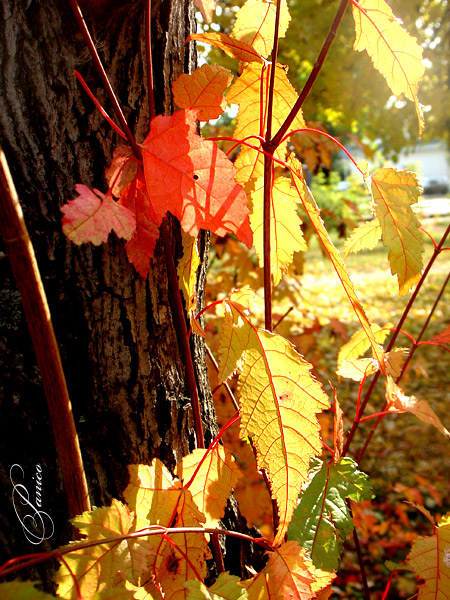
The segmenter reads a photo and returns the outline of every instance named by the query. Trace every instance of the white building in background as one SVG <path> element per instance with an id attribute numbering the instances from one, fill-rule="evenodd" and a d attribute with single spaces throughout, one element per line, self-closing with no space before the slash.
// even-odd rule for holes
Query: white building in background
<path id="1" fill-rule="evenodd" d="M 400 155 L 396 166 L 401 169 L 405 168 L 413 170 L 417 172 L 421 180 L 425 193 L 447 193 L 450 189 L 450 155 L 445 143 L 441 141 L 419 144 L 417 146 L 407 149 Z M 447 185 L 447 190 L 444 189 Z"/>

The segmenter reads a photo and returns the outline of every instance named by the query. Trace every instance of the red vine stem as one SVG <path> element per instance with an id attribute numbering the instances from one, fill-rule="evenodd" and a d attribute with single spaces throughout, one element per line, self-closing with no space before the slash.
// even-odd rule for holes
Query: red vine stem
<path id="1" fill-rule="evenodd" d="M 325 41 L 312 70 L 296 102 L 279 130 L 271 140 L 271 144 L 275 149 L 280 143 L 280 141 L 287 131 L 303 105 L 311 89 L 317 78 L 336 35 L 339 26 L 348 4 L 350 0 L 342 0 Z"/>
<path id="2" fill-rule="evenodd" d="M 14 184 L 3 152 L 0 147 L 0 230 L 21 298 L 35 352 L 49 411 L 58 456 L 61 466 L 69 513 L 71 517 L 90 510 L 89 495 L 78 438 L 61 360 L 45 292 L 34 252 L 24 220 L 22 211 Z"/>
<path id="3" fill-rule="evenodd" d="M 119 104 L 108 77 L 101 61 L 86 24 L 81 10 L 78 4 L 77 0 L 69 0 L 69 2 L 80 30 L 93 60 L 96 68 L 101 78 L 104 88 L 113 107 L 115 113 L 130 145 L 136 157 L 140 160 L 142 159 L 141 152 L 130 130 L 122 110 Z"/>

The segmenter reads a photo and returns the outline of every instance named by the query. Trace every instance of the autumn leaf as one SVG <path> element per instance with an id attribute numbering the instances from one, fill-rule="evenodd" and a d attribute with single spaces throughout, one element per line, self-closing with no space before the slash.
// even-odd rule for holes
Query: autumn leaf
<path id="1" fill-rule="evenodd" d="M 10 582 L 6 582 L 0 583 L 0 597 L 4 600 L 54 600 L 54 596 L 36 588 L 35 586 L 38 582 L 24 581 L 12 581 Z"/>
<path id="2" fill-rule="evenodd" d="M 443 331 L 431 339 L 430 342 L 434 342 L 438 343 L 449 344 L 450 342 L 450 326 Z"/>
<path id="3" fill-rule="evenodd" d="M 227 94 L 227 102 L 236 104 L 240 106 L 234 137 L 240 139 L 256 135 L 263 136 L 266 128 L 268 84 L 270 75 L 270 68 L 253 63 L 246 66 L 241 75 L 234 82 Z M 272 126 L 275 131 L 283 124 L 298 96 L 287 77 L 287 69 L 280 65 L 276 65 L 273 104 Z M 256 150 L 241 145 L 241 151 L 235 163 L 238 172 L 236 180 L 243 184 L 263 176 L 263 155 Z M 297 129 L 306 127 L 300 110 L 290 128 Z M 274 157 L 285 160 L 287 141 L 278 147 Z M 248 140 L 254 145 L 258 145 L 258 140 Z M 260 98 L 264 99 L 262 104 Z M 266 4 L 262 0 L 261 4 Z"/>
<path id="4" fill-rule="evenodd" d="M 281 2 L 280 13 L 280 21 L 278 33 L 280 38 L 284 37 L 291 19 L 286 0 L 266 1 L 268 0 L 247 0 L 238 11 L 235 23 L 231 33 L 231 37 L 247 43 L 255 49 L 262 56 L 267 58 L 272 50 L 275 25 L 275 20 L 277 1 Z"/>
<path id="5" fill-rule="evenodd" d="M 247 591 L 239 585 L 240 578 L 226 572 L 219 574 L 218 578 L 212 586 L 208 588 L 201 581 L 187 581 L 184 586 L 188 591 L 187 600 L 246 600 L 248 597 Z"/>
<path id="6" fill-rule="evenodd" d="M 424 126 L 423 112 L 417 97 L 418 85 L 426 69 L 422 61 L 423 49 L 417 44 L 416 40 L 405 31 L 384 0 L 360 0 L 352 5 L 353 14 L 355 21 L 356 35 L 354 49 L 360 51 L 366 50 L 377 70 L 382 74 L 395 96 L 403 94 L 415 103 L 416 111 L 419 122 L 419 136 Z"/>
<path id="7" fill-rule="evenodd" d="M 146 567 L 149 549 L 145 540 L 140 538 L 105 543 L 74 551 L 64 556 L 67 564 L 62 563 L 54 578 L 57 588 L 58 597 L 73 600 L 78 600 L 79 596 L 78 591 L 74 583 L 73 574 L 75 574 L 82 595 L 89 599 L 96 593 L 121 584 L 128 580 L 136 584 Z M 71 519 L 72 524 L 91 541 L 100 541 L 133 533 L 136 529 L 136 515 L 119 501 L 113 499 L 110 507 L 97 508 Z"/>
<path id="8" fill-rule="evenodd" d="M 205 515 L 206 519 L 205 527 L 218 527 L 220 519 L 224 516 L 226 504 L 231 492 L 242 475 L 237 466 L 233 457 L 229 451 L 218 443 L 212 450 L 195 449 L 192 453 L 184 457 L 178 465 L 177 473 L 179 478 L 186 486 L 195 472 L 195 477 L 189 487 L 193 500 L 201 513 Z"/>
<path id="9" fill-rule="evenodd" d="M 355 462 L 351 458 L 342 458 L 336 463 L 330 463 L 315 459 L 311 460 L 310 479 L 303 487 L 288 532 L 288 539 L 298 541 L 300 545 L 308 550 L 315 566 L 324 571 L 335 571 L 338 566 L 343 542 L 353 529 L 353 520 L 346 503 L 346 499 L 350 498 L 356 501 L 372 499 L 373 495 L 367 476 L 358 470 Z"/>
<path id="10" fill-rule="evenodd" d="M 219 343 L 219 370 L 222 374 L 230 371 L 230 355 L 237 359 L 240 372 L 238 383 L 238 393 L 241 410 L 240 438 L 251 437 L 257 453 L 258 468 L 267 470 L 272 496 L 277 502 L 280 521 L 274 544 L 278 545 L 282 542 L 295 506 L 301 485 L 307 480 L 310 457 L 321 453 L 320 427 L 316 414 L 330 406 L 321 386 L 310 373 L 312 366 L 295 351 L 291 343 L 282 337 L 251 325 L 246 312 L 229 298 L 226 303 L 223 331 Z"/>
<path id="11" fill-rule="evenodd" d="M 227 104 L 226 100 L 223 95 L 224 91 L 230 84 L 232 77 L 231 72 L 227 69 L 218 65 L 211 65 L 205 64 L 198 68 L 191 74 L 183 74 L 179 76 L 173 85 L 174 100 L 178 107 L 184 109 L 197 109 L 197 116 L 200 121 L 206 121 L 219 117 L 225 109 Z"/>
<path id="12" fill-rule="evenodd" d="M 197 247 L 197 239 L 189 234 L 184 232 L 182 232 L 183 255 L 177 266 L 177 272 L 180 289 L 182 291 L 187 310 L 191 308 L 195 299 L 195 288 L 197 277 L 197 271 L 200 264 L 200 258 Z"/>
<path id="13" fill-rule="evenodd" d="M 283 274 L 292 262 L 294 252 L 307 250 L 307 246 L 303 238 L 301 227 L 302 221 L 297 211 L 297 204 L 298 198 L 295 191 L 291 186 L 289 178 L 279 177 L 274 182 L 271 192 L 271 208 L 270 212 L 271 218 L 270 227 L 271 247 L 271 270 L 273 278 L 273 285 L 277 286 L 281 279 Z M 264 177 L 255 181 L 254 188 L 250 194 L 251 199 L 250 206 L 250 222 L 253 233 L 254 246 L 259 258 L 259 265 L 263 267 L 263 245 Z"/>
<path id="14" fill-rule="evenodd" d="M 206 22 L 209 23 L 212 21 L 214 12 L 216 8 L 216 0 L 194 0 L 194 5 L 201 13 Z"/>
<path id="15" fill-rule="evenodd" d="M 132 236 L 136 226 L 136 220 L 133 212 L 113 200 L 110 194 L 105 195 L 96 189 L 92 191 L 85 185 L 77 184 L 75 188 L 79 196 L 61 207 L 63 215 L 62 222 L 62 229 L 67 238 L 77 245 L 90 242 L 97 246 L 106 242 L 110 232 L 114 231 L 118 237 L 129 240 Z"/>
<path id="16" fill-rule="evenodd" d="M 136 176 L 138 169 L 138 162 L 135 157 L 132 149 L 128 146 L 120 146 L 114 150 L 112 163 L 105 173 L 105 176 L 111 189 L 112 195 L 118 198 L 121 196 L 124 189 Z"/>
<path id="17" fill-rule="evenodd" d="M 349 341 L 340 348 L 337 362 L 339 367 L 343 362 L 352 359 L 358 358 L 364 354 L 370 347 L 370 342 L 364 330 L 359 330 L 353 334 Z M 391 324 L 390 323 L 383 327 L 373 324 L 372 325 L 372 332 L 378 344 L 383 344 L 390 333 Z"/>
<path id="18" fill-rule="evenodd" d="M 269 561 L 263 570 L 250 579 L 240 582 L 247 591 L 249 600 L 260 600 L 268 598 L 272 600 L 309 600 L 315 597 L 317 590 L 313 590 L 312 586 L 316 581 L 315 572 L 310 560 L 307 558 L 305 550 L 296 541 L 289 541 L 269 555 Z"/>
<path id="19" fill-rule="evenodd" d="M 336 372 L 337 376 L 348 378 L 360 382 L 366 377 L 375 373 L 380 369 L 377 362 L 370 358 L 364 358 L 362 359 L 351 359 L 345 360 L 340 363 Z"/>
<path id="20" fill-rule="evenodd" d="M 425 423 L 433 425 L 436 429 L 446 437 L 450 439 L 450 433 L 442 424 L 440 420 L 427 401 L 418 399 L 414 396 L 407 397 L 403 391 L 393 380 L 389 375 L 386 382 L 386 395 L 387 409 L 396 412 L 409 412 L 413 414 L 419 419 Z"/>
<path id="21" fill-rule="evenodd" d="M 169 117 L 159 115 L 152 120 L 149 134 L 142 145 L 145 178 L 150 201 L 158 217 L 161 218 L 169 211 L 178 218 L 183 229 L 195 237 L 201 229 L 207 229 L 220 236 L 233 233 L 250 248 L 252 244 L 252 235 L 249 223 L 247 200 L 244 190 L 234 180 L 235 169 L 233 165 L 215 143 L 203 139 L 196 132 L 196 110 L 182 110 Z"/>
<path id="22" fill-rule="evenodd" d="M 185 42 L 196 41 L 209 44 L 222 50 L 231 57 L 243 62 L 257 62 L 261 63 L 265 61 L 258 52 L 250 45 L 245 42 L 231 38 L 231 37 L 224 33 L 209 33 L 194 34 L 190 34 Z"/>
<path id="23" fill-rule="evenodd" d="M 131 238 L 125 246 L 128 259 L 142 278 L 147 276 L 150 264 L 159 235 L 159 228 L 157 224 L 157 217 L 149 201 L 146 187 L 142 170 L 139 168 L 135 177 L 124 189 L 117 203 L 126 208 L 135 214 L 136 222 L 136 227 Z"/>
<path id="24" fill-rule="evenodd" d="M 384 369 L 384 352 L 380 347 L 374 335 L 373 330 L 347 271 L 346 266 L 339 252 L 335 247 L 332 242 L 322 220 L 319 209 L 310 191 L 306 184 L 302 174 L 301 166 L 295 158 L 291 156 L 288 161 L 289 168 L 292 176 L 293 182 L 296 188 L 305 210 L 323 246 L 329 257 L 346 293 L 352 307 L 363 329 L 372 349 L 373 355 L 383 371 Z"/>
<path id="25" fill-rule="evenodd" d="M 383 242 L 390 250 L 388 257 L 392 274 L 398 276 L 399 294 L 404 296 L 419 280 L 423 265 L 422 256 L 423 244 L 420 232 L 420 224 L 410 205 L 417 203 L 421 190 L 415 174 L 407 171 L 400 171 L 390 168 L 383 168 L 371 177 L 371 192 L 376 209 L 376 213 L 382 229 Z"/>
<path id="26" fill-rule="evenodd" d="M 395 348 L 391 351 L 386 353 L 385 358 L 386 374 L 392 376 L 390 377 L 396 378 L 400 376 L 406 358 L 409 353 L 409 348 Z"/>
<path id="27" fill-rule="evenodd" d="M 424 580 L 424 583 L 419 586 L 419 592 L 417 600 L 446 599 L 450 598 L 450 512 L 441 519 L 438 526 L 436 527 L 432 536 L 426 537 L 419 536 L 414 541 L 411 550 L 406 559 L 408 564 L 413 567 L 417 577 Z"/>
<path id="28" fill-rule="evenodd" d="M 347 257 L 352 253 L 356 253 L 363 249 L 373 249 L 382 236 L 382 230 L 378 219 L 375 218 L 370 221 L 364 223 L 353 230 L 349 238 L 345 241 L 344 248 L 344 256 Z"/>
<path id="29" fill-rule="evenodd" d="M 199 511 L 192 498 L 190 491 L 183 488 L 180 481 L 173 478 L 160 460 L 154 459 L 151 465 L 129 465 L 130 481 L 123 494 L 129 507 L 136 512 L 136 525 L 138 529 L 154 525 L 165 527 L 198 527 L 204 525 L 205 517 Z M 182 588 L 184 582 L 198 576 L 206 576 L 206 558 L 209 558 L 209 552 L 204 534 L 196 533 L 171 534 L 170 538 L 182 552 L 173 547 L 167 540 L 155 535 L 148 538 L 149 557 L 147 564 L 149 574 L 148 583 L 144 587 L 150 594 L 155 593 L 155 582 L 162 587 L 166 598 L 176 600 L 186 598 L 187 591 Z M 189 556 L 189 562 L 185 560 L 184 556 Z"/>

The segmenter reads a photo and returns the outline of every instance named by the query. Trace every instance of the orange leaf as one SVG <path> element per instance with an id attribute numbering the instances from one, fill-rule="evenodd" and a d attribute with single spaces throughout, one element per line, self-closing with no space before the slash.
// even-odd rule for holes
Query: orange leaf
<path id="1" fill-rule="evenodd" d="M 183 109 L 197 109 L 197 116 L 200 121 L 207 121 L 218 117 L 222 114 L 226 107 L 227 103 L 223 95 L 225 89 L 229 86 L 232 76 L 230 71 L 218 65 L 211 65 L 205 64 L 198 68 L 191 74 L 184 74 L 180 75 L 173 85 L 173 89 L 174 99 L 177 106 Z"/>
<path id="2" fill-rule="evenodd" d="M 448 344 L 450 343 L 450 326 L 443 331 L 439 334 L 432 338 L 430 341 L 439 343 Z"/>
<path id="3" fill-rule="evenodd" d="M 194 501 L 198 508 L 206 517 L 205 527 L 217 527 L 220 520 L 224 515 L 225 507 L 231 491 L 236 485 L 241 474 L 231 453 L 222 446 L 218 444 L 211 450 L 196 449 L 190 454 L 184 457 L 178 465 L 178 477 L 186 484 L 199 466 L 202 459 L 206 456 L 189 488 Z"/>
<path id="4" fill-rule="evenodd" d="M 106 178 L 111 188 L 113 196 L 120 197 L 125 187 L 133 180 L 137 173 L 138 167 L 138 163 L 130 146 L 120 146 L 114 150 L 112 163 L 105 173 Z"/>
<path id="5" fill-rule="evenodd" d="M 128 259 L 132 264 L 141 277 L 145 278 L 148 272 L 151 259 L 153 255 L 156 242 L 159 237 L 159 230 L 155 213 L 149 201 L 142 170 L 139 168 L 137 175 L 124 189 L 118 203 L 133 212 L 136 218 L 136 228 L 131 238 L 127 243 L 125 247 Z"/>
<path id="6" fill-rule="evenodd" d="M 245 192 L 234 180 L 235 168 L 215 143 L 202 139 L 196 132 L 196 110 L 182 110 L 171 116 L 157 116 L 152 120 L 150 132 L 142 146 L 145 178 L 150 201 L 160 219 L 169 211 L 179 219 L 182 227 L 185 231 L 196 237 L 200 229 L 208 229 L 220 236 L 233 233 L 250 248 L 252 244 L 252 235 L 249 222 L 249 214 Z"/>
<path id="7" fill-rule="evenodd" d="M 434 534 L 428 537 L 417 537 L 413 544 L 410 552 L 407 557 L 407 562 L 413 567 L 417 577 L 424 580 L 423 584 L 419 586 L 419 591 L 418 600 L 429 600 L 433 599 L 445 600 L 450 598 L 450 514 L 447 514 L 435 529 Z"/>
<path id="8" fill-rule="evenodd" d="M 231 57 L 244 62 L 257 62 L 261 63 L 265 61 L 258 52 L 250 45 L 242 41 L 230 37 L 224 33 L 204 33 L 200 34 L 192 34 L 187 38 L 186 43 L 194 40 L 212 45 L 222 50 Z"/>
<path id="9" fill-rule="evenodd" d="M 268 598 L 272 600 L 309 600 L 315 597 L 318 590 L 313 590 L 312 586 L 317 581 L 315 570 L 304 549 L 296 541 L 289 541 L 270 554 L 269 561 L 262 571 L 250 579 L 246 580 L 240 583 L 247 591 L 249 600 L 257 600 Z"/>
<path id="10" fill-rule="evenodd" d="M 110 232 L 114 231 L 117 236 L 129 240 L 132 236 L 136 226 L 135 215 L 127 208 L 114 201 L 110 194 L 105 195 L 96 189 L 92 191 L 86 185 L 78 184 L 74 187 L 80 195 L 60 208 L 63 214 L 62 227 L 64 234 L 74 243 L 78 245 L 90 242 L 96 246 L 106 242 Z"/>

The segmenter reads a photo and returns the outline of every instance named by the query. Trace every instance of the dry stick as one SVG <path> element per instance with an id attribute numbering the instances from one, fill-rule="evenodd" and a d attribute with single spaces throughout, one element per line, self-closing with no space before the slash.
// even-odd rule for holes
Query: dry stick
<path id="1" fill-rule="evenodd" d="M 20 293 L 42 380 L 55 439 L 57 453 L 61 466 L 70 517 L 90 510 L 89 494 L 76 430 L 64 374 L 46 297 L 35 256 L 24 220 L 21 208 L 4 153 L 0 147 L 0 230 L 10 261 L 13 273 Z"/>
<path id="2" fill-rule="evenodd" d="M 407 305 L 387 347 L 387 352 L 391 351 L 409 313 L 434 262 L 442 250 L 444 244 L 446 239 L 450 233 L 450 224 L 443 235 L 439 243 L 436 247 Z M 368 390 L 360 407 L 359 413 L 356 417 L 349 433 L 344 447 L 342 457 L 347 454 L 352 440 L 359 425 L 359 421 L 362 416 L 380 375 L 380 371 L 376 371 Z M 379 417 L 373 426 L 362 449 L 359 453 L 356 462 L 359 464 L 363 457 L 377 426 L 383 417 Z"/>
<path id="3" fill-rule="evenodd" d="M 276 135 L 272 138 L 271 143 L 273 147 L 277 147 L 283 137 L 288 130 L 307 97 L 321 69 L 327 55 L 336 35 L 337 30 L 350 0 L 342 0 L 326 39 L 309 77 L 296 102 L 282 125 Z"/>

